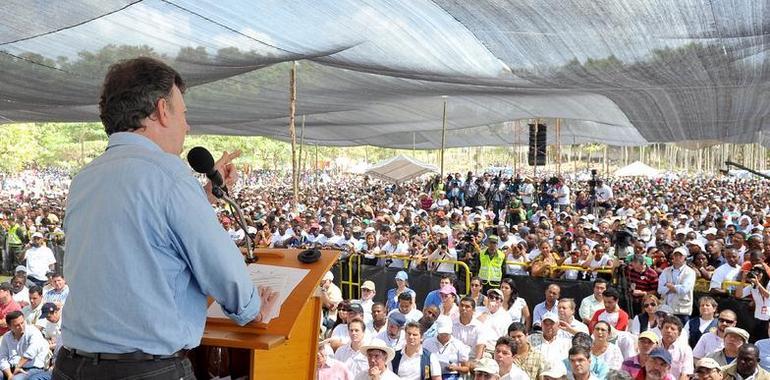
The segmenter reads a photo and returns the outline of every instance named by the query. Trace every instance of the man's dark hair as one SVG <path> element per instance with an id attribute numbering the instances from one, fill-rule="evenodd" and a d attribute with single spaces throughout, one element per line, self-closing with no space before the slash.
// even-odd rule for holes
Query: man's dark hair
<path id="1" fill-rule="evenodd" d="M 398 295 L 398 301 L 403 301 L 407 300 L 412 301 L 412 297 L 411 293 L 407 292 L 404 292 Z"/>
<path id="2" fill-rule="evenodd" d="M 24 316 L 22 312 L 20 311 L 12 311 L 6 315 L 5 319 L 7 326 L 10 326 L 12 322 L 13 321 L 18 318 Z"/>
<path id="3" fill-rule="evenodd" d="M 50 274 L 50 277 L 51 279 L 59 277 L 60 278 L 64 278 L 63 274 L 60 272 L 54 272 Z"/>
<path id="4" fill-rule="evenodd" d="M 130 132 L 142 127 L 141 121 L 155 112 L 158 99 L 163 98 L 168 99 L 175 84 L 182 93 L 186 90 L 186 85 L 178 72 L 161 61 L 146 56 L 133 59 L 121 61 L 110 66 L 103 84 L 99 102 L 100 117 L 108 136 L 117 132 Z"/>
<path id="5" fill-rule="evenodd" d="M 469 302 L 475 310 L 476 304 L 475 300 L 472 297 L 468 296 L 464 296 L 460 301 L 460 303 L 465 302 Z"/>
<path id="6" fill-rule="evenodd" d="M 582 346 L 574 346 L 569 349 L 568 356 L 579 355 L 583 355 L 585 358 L 589 359 L 591 358 L 590 349 Z"/>
<path id="7" fill-rule="evenodd" d="M 673 315 L 669 315 L 663 318 L 661 325 L 661 329 L 667 324 L 673 324 L 677 327 L 680 332 L 683 328 L 683 324 L 679 318 Z"/>
<path id="8" fill-rule="evenodd" d="M 596 285 L 597 284 L 602 283 L 606 285 L 608 285 L 608 281 L 606 279 L 602 278 L 597 278 L 593 283 L 594 288 Z"/>
<path id="9" fill-rule="evenodd" d="M 577 332 L 573 337 L 571 341 L 572 346 L 576 347 L 578 346 L 586 348 L 590 350 L 592 346 L 593 341 L 592 337 L 588 334 L 584 332 Z"/>
<path id="10" fill-rule="evenodd" d="M 507 336 L 503 336 L 497 339 L 495 347 L 496 347 L 500 345 L 504 345 L 508 346 L 511 352 L 515 354 L 518 350 L 518 347 L 515 341 L 511 338 Z"/>
<path id="11" fill-rule="evenodd" d="M 508 330 L 508 335 L 512 332 L 518 331 L 522 332 L 526 335 L 526 327 L 523 323 L 519 322 L 514 322 L 509 325 Z"/>
<path id="12" fill-rule="evenodd" d="M 619 293 L 616 289 L 612 288 L 609 288 L 603 292 L 603 297 L 606 297 L 613 298 L 616 300 L 618 300 L 620 298 L 620 294 Z"/>
<path id="13" fill-rule="evenodd" d="M 404 332 L 405 331 L 411 328 L 415 328 L 419 331 L 421 336 L 423 334 L 423 330 L 421 324 L 418 322 L 416 322 L 412 321 L 405 324 L 404 328 Z"/>
<path id="14" fill-rule="evenodd" d="M 28 289 L 29 294 L 36 293 L 42 296 L 43 295 L 43 291 L 42 287 L 38 286 L 39 285 L 35 285 L 31 287 Z"/>

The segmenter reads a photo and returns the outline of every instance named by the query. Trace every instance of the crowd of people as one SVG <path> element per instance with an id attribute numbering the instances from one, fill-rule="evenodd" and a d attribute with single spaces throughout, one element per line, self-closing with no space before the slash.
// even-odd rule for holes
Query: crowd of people
<path id="1" fill-rule="evenodd" d="M 459 379 L 468 378 L 513 379 L 674 379 L 765 378 L 770 376 L 770 343 L 768 339 L 770 260 L 770 201 L 764 180 L 689 176 L 648 179 L 605 178 L 579 182 L 574 176 L 507 177 L 498 173 L 453 174 L 441 180 L 415 181 L 395 186 L 362 176 L 325 173 L 319 181 L 308 180 L 295 204 L 286 177 L 276 172 L 252 171 L 233 189 L 244 211 L 246 228 L 241 227 L 228 207 L 216 206 L 220 221 L 235 242 L 242 245 L 248 234 L 259 248 L 336 249 L 343 261 L 357 255 L 363 264 L 398 269 L 386 289 L 362 278 L 360 293 L 345 298 L 329 272 L 321 284 L 324 313 L 319 335 L 318 372 L 320 379 Z M 12 277 L 0 289 L 0 369 L 7 378 L 46 378 L 57 344 L 68 288 L 61 274 L 64 208 L 68 181 L 66 174 L 53 171 L 31 171 L 0 180 L 0 235 L 3 245 L 3 270 Z M 538 300 L 520 297 L 517 285 L 524 276 L 591 283 L 594 292 L 578 298 L 564 298 L 555 280 Z M 410 287 L 410 274 L 424 270 L 441 274 L 439 286 L 422 295 Z M 741 298 L 753 308 L 753 330 L 740 329 L 751 316 L 719 308 L 721 299 Z M 473 275 L 466 292 L 461 270 L 454 262 L 464 262 Z"/>

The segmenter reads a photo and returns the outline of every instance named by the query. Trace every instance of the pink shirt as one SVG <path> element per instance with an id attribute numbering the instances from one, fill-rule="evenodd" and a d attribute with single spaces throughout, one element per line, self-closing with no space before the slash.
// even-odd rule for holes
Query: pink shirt
<path id="1" fill-rule="evenodd" d="M 353 378 L 347 369 L 344 363 L 341 362 L 334 359 L 328 358 L 325 365 L 318 370 L 318 380 L 352 380 Z"/>
<path id="2" fill-rule="evenodd" d="M 4 305 L 0 304 L 0 318 L 4 321 L 7 314 L 14 311 L 21 311 L 20 307 L 15 301 L 11 299 L 11 301 Z M 0 337 L 4 334 L 9 331 L 9 327 L 0 327 Z"/>

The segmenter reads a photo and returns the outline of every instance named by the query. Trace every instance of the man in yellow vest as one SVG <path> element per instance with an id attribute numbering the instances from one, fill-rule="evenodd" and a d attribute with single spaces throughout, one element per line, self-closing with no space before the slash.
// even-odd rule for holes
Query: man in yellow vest
<path id="1" fill-rule="evenodd" d="M 498 247 L 499 237 L 492 235 L 487 238 L 487 247 L 481 250 L 476 257 L 478 261 L 476 267 L 479 268 L 477 276 L 481 279 L 485 292 L 489 289 L 494 288 L 498 288 L 504 272 L 506 264 L 505 262 L 506 254 Z"/>

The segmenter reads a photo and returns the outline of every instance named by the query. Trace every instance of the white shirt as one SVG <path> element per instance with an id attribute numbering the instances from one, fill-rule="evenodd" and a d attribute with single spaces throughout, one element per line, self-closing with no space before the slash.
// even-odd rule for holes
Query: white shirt
<path id="1" fill-rule="evenodd" d="M 751 296 L 755 304 L 754 314 L 754 318 L 760 320 L 765 321 L 770 320 L 770 298 L 766 298 L 762 296 L 758 289 L 751 286 L 747 286 L 743 288 L 743 297 Z"/>
<path id="2" fill-rule="evenodd" d="M 380 380 L 400 380 L 400 377 L 392 372 L 389 368 L 386 368 L 384 372 L 380 374 Z M 354 380 L 370 380 L 370 377 L 368 373 L 369 368 L 367 366 L 366 370 L 360 373 L 354 377 Z"/>
<path id="3" fill-rule="evenodd" d="M 528 339 L 532 348 L 538 351 L 543 355 L 544 359 L 548 361 L 551 367 L 558 364 L 555 363 L 560 363 L 568 357 L 568 352 L 571 347 L 571 340 L 562 338 L 557 335 L 549 342 L 545 340 L 542 334 L 537 333 L 529 336 Z"/>
<path id="4" fill-rule="evenodd" d="M 525 183 L 521 188 L 520 194 L 521 194 L 522 203 L 526 204 L 530 204 L 533 202 L 534 186 L 530 183 Z"/>
<path id="5" fill-rule="evenodd" d="M 623 362 L 623 356 L 620 349 L 614 343 L 609 343 L 606 350 L 601 354 L 596 357 L 601 359 L 606 363 L 608 368 L 620 368 Z"/>
<path id="6" fill-rule="evenodd" d="M 56 263 L 56 260 L 51 249 L 44 245 L 30 248 L 26 251 L 26 264 L 28 271 L 28 276 L 29 276 L 42 281 L 47 279 L 46 273 L 50 270 L 50 265 Z"/>
<path id="7" fill-rule="evenodd" d="M 525 266 L 521 265 L 510 264 L 506 264 L 506 270 L 509 275 L 528 275 L 529 273 Z M 525 263 L 529 262 L 529 261 L 526 255 L 522 255 L 518 258 L 514 258 L 512 254 L 508 253 L 506 257 L 506 262 L 518 262 Z"/>
<path id="8" fill-rule="evenodd" d="M 719 266 L 714 272 L 711 279 L 710 288 L 713 289 L 713 288 L 722 289 L 722 282 L 727 281 L 734 281 L 737 279 L 740 272 L 740 266 L 731 267 L 726 263 Z"/>
<path id="9" fill-rule="evenodd" d="M 692 351 L 693 358 L 703 358 L 710 353 L 724 348 L 724 343 L 723 338 L 720 337 L 715 333 L 708 332 L 710 333 L 703 334 Z"/>
<path id="10" fill-rule="evenodd" d="M 344 363 L 351 375 L 355 377 L 358 374 L 362 372 L 366 373 L 369 368 L 368 359 L 364 354 L 351 348 L 350 344 L 346 344 L 341 346 L 334 355 L 334 358 L 339 361 Z"/>
<path id="11" fill-rule="evenodd" d="M 377 334 L 376 338 L 381 340 L 385 342 L 389 347 L 397 351 L 403 348 L 405 344 L 405 333 L 403 329 L 399 331 L 399 338 L 391 339 L 388 334 L 387 327 L 383 331 Z"/>
<path id="12" fill-rule="evenodd" d="M 479 340 L 479 336 L 482 331 L 482 324 L 474 317 L 467 325 L 463 324 L 458 320 L 453 323 L 453 336 L 469 347 L 471 348 L 471 353 L 475 353 L 475 349 L 478 344 L 484 344 L 483 340 Z"/>
<path id="13" fill-rule="evenodd" d="M 388 312 L 388 317 L 395 313 L 399 313 L 405 317 L 407 323 L 410 322 L 418 322 L 422 318 L 423 314 L 422 312 L 415 308 L 413 308 L 406 314 L 400 313 L 402 312 L 398 309 L 391 310 L 389 314 Z"/>
<path id="14" fill-rule="evenodd" d="M 402 349 L 402 356 L 399 365 L 397 374 L 400 379 L 413 380 L 419 380 L 421 377 L 422 369 L 420 365 L 421 363 L 421 359 L 422 349 L 419 350 L 411 357 L 406 354 L 405 349 Z M 430 354 L 430 372 L 431 376 L 441 376 L 442 373 L 440 364 L 435 354 Z"/>
<path id="15" fill-rule="evenodd" d="M 569 326 L 574 329 L 578 332 L 583 332 L 590 335 L 590 333 L 587 325 L 579 321 L 573 317 L 573 318 Z M 557 336 L 567 339 L 571 339 L 574 335 L 562 329 L 558 329 Z"/>
<path id="16" fill-rule="evenodd" d="M 17 303 L 21 303 L 23 302 L 27 304 L 29 304 L 30 303 L 29 298 L 29 289 L 25 286 L 17 293 L 13 293 L 12 296 L 13 300 L 17 302 Z"/>
<path id="17" fill-rule="evenodd" d="M 596 194 L 597 201 L 602 202 L 606 202 L 613 198 L 613 191 L 608 185 L 604 184 L 601 186 L 596 188 L 595 192 Z"/>
<path id="18" fill-rule="evenodd" d="M 557 200 L 559 205 L 569 205 L 570 201 L 570 188 L 565 184 L 564 184 L 558 189 L 557 194 Z"/>
<path id="19" fill-rule="evenodd" d="M 389 240 L 382 248 L 380 252 L 393 255 L 407 255 L 409 249 L 408 244 L 400 242 L 394 245 Z M 403 260 L 393 258 L 389 268 L 404 268 L 404 264 Z M 380 258 L 382 265 L 384 265 L 386 259 Z"/>
<path id="20" fill-rule="evenodd" d="M 506 336 L 508 328 L 512 322 L 511 318 L 507 311 L 501 308 L 499 308 L 494 314 L 488 312 L 479 320 L 483 320 L 481 323 L 491 330 L 493 336 L 489 336 L 489 342 L 484 342 L 486 343 L 491 343 L 491 346 L 488 344 L 487 347 L 493 349 L 498 338 L 502 336 Z"/>
<path id="21" fill-rule="evenodd" d="M 471 348 L 455 337 L 450 337 L 450 339 L 446 345 L 441 344 L 437 337 L 432 337 L 425 340 L 423 347 L 436 356 L 442 369 L 443 369 L 452 364 L 457 364 L 468 361 Z M 458 373 L 454 372 L 445 371 L 444 373 Z"/>
<path id="22" fill-rule="evenodd" d="M 528 308 L 526 301 L 523 297 L 517 297 L 517 298 L 508 310 L 508 314 L 510 315 L 512 322 L 519 322 L 524 323 L 524 317 L 522 313 L 522 309 Z"/>
<path id="23" fill-rule="evenodd" d="M 515 364 L 512 364 L 512 366 L 508 374 L 504 375 L 500 377 L 500 380 L 516 380 L 529 379 L 529 375 L 520 368 Z"/>
<path id="24" fill-rule="evenodd" d="M 25 365 L 25 368 L 32 367 L 37 367 L 41 368 L 45 367 L 45 360 L 49 351 L 49 345 L 39 330 L 33 326 L 26 326 L 23 334 L 18 341 L 10 330 L 4 334 L 0 343 L 0 370 L 10 369 L 11 366 L 16 366 L 23 355 L 28 357 L 31 356 Z"/>

